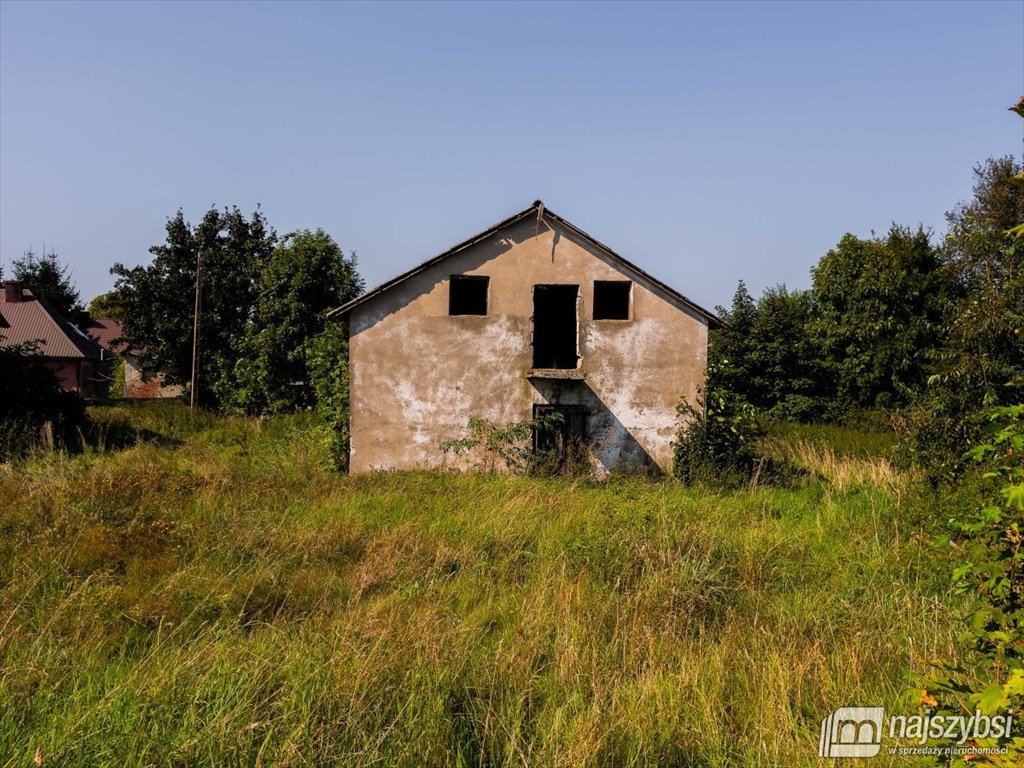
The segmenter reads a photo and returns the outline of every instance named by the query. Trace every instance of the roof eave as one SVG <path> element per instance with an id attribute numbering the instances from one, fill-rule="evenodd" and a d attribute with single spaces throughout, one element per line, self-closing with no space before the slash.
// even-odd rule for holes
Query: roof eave
<path id="1" fill-rule="evenodd" d="M 496 224 L 473 237 L 456 245 L 451 248 L 361 295 L 326 314 L 329 319 L 342 319 L 354 308 L 455 254 L 491 236 L 502 229 L 534 213 L 550 218 L 600 249 L 632 271 L 707 320 L 709 329 L 714 329 L 726 327 L 725 323 L 713 313 L 697 304 L 663 282 L 648 273 L 570 222 L 544 206 L 543 202 L 538 200 L 525 209 Z"/>
<path id="2" fill-rule="evenodd" d="M 681 303 L 702 316 L 708 321 L 709 328 L 720 328 L 725 326 L 724 322 L 716 315 L 698 304 L 616 252 L 595 238 L 547 208 L 543 213 L 552 218 L 564 227 L 573 231 L 599 248 L 642 278 L 650 282 L 664 292 L 673 297 Z"/>
<path id="3" fill-rule="evenodd" d="M 539 200 L 527 208 L 507 218 L 469 239 L 460 243 L 386 282 L 381 284 L 341 306 L 327 313 L 328 318 L 334 319 L 345 315 L 353 308 L 422 272 L 445 259 L 489 237 L 498 231 L 524 218 L 542 206 Z"/>

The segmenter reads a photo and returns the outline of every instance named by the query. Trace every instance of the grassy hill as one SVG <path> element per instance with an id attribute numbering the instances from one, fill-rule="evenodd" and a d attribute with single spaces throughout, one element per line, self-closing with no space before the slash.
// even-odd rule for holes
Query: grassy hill
<path id="1" fill-rule="evenodd" d="M 754 488 L 726 494 L 640 479 L 584 480 L 404 473 L 349 477 L 327 470 L 315 425 L 299 417 L 258 420 L 192 415 L 176 404 L 95 408 L 93 415 L 103 426 L 99 448 L 77 457 L 42 455 L 0 471 L 0 764 L 91 766 L 191 765 L 790 766 L 817 764 L 818 724 L 837 705 L 883 705 L 912 712 L 917 702 L 913 676 L 930 657 L 954 655 L 947 567 L 926 541 L 941 514 L 934 499 L 875 455 L 846 455 L 819 441 L 774 435 L 778 449 L 815 472 L 793 489 Z"/>

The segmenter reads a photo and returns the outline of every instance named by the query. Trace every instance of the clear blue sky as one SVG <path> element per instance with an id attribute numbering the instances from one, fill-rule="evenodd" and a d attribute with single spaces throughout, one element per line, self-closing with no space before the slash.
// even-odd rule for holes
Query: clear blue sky
<path id="1" fill-rule="evenodd" d="M 1006 110 L 1024 92 L 1024 2 L 925 3 L 519 4 L 1 3 L 0 8 L 0 253 L 6 265 L 30 246 L 53 248 L 69 263 L 85 300 L 111 286 L 110 264 L 148 262 L 148 247 L 163 240 L 164 221 L 180 207 L 194 221 L 212 204 L 262 208 L 279 232 L 321 226 L 358 257 L 369 285 L 405 270 L 542 197 L 548 206 L 701 303 L 727 303 L 740 277 L 756 292 L 777 282 L 806 287 L 811 265 L 847 231 L 863 236 L 897 222 L 943 230 L 943 212 L 970 194 L 972 165 L 990 155 L 1020 154 L 1023 121 Z"/>

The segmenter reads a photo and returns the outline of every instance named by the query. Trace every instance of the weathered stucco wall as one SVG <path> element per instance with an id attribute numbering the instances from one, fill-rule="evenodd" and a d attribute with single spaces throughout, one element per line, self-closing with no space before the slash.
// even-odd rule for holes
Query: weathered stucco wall
<path id="1" fill-rule="evenodd" d="M 671 444 L 676 426 L 676 406 L 681 396 L 693 397 L 706 372 L 707 319 L 673 299 L 584 240 L 579 239 L 554 221 L 530 219 L 514 224 L 353 308 L 349 317 L 351 376 L 351 471 L 438 466 L 445 461 L 440 443 L 466 436 L 468 419 L 478 416 L 498 425 L 531 418 L 533 403 L 581 404 L 587 407 L 587 434 L 599 469 L 654 463 L 667 471 L 671 465 Z M 533 289 L 534 284 L 579 284 L 578 337 L 582 382 L 528 379 L 532 365 Z M 448 316 L 448 279 L 452 274 L 489 275 L 488 316 Z M 631 320 L 592 320 L 594 280 L 632 280 Z"/>

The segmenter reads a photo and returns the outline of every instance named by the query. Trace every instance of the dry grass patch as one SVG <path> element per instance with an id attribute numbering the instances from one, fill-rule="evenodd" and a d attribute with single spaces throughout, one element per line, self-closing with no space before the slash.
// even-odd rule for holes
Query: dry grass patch
<path id="1" fill-rule="evenodd" d="M 904 706 L 908 679 L 930 657 L 953 653 L 944 562 L 922 541 L 934 516 L 900 476 L 798 446 L 788 450 L 821 471 L 800 487 L 713 494 L 664 482 L 625 478 L 607 483 L 415 473 L 345 478 L 318 461 L 316 437 L 299 420 L 195 420 L 166 409 L 128 411 L 146 430 L 170 432 L 181 445 L 145 443 L 120 452 L 38 459 L 0 473 L 0 751 L 0 765 L 28 765 L 38 747 L 46 765 L 91 766 L 207 765 L 544 766 L 791 766 L 816 764 L 817 724 L 835 706 L 865 701 Z"/>

